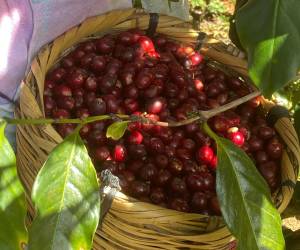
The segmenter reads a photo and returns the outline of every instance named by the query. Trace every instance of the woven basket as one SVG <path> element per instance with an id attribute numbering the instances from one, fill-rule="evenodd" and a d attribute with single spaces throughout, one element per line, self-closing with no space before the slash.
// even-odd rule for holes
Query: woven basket
<path id="1" fill-rule="evenodd" d="M 97 231 L 94 241 L 94 249 L 136 249 L 141 250 L 156 249 L 229 249 L 229 244 L 233 239 L 221 217 L 213 217 L 196 214 L 178 212 L 142 202 L 118 192 L 109 211 L 106 215 L 101 226 Z M 32 63 L 31 70 L 24 81 L 21 92 L 19 109 L 15 112 L 18 118 L 39 118 L 44 117 L 43 99 L 44 81 L 47 72 L 69 48 L 89 37 L 102 35 L 106 33 L 113 33 L 133 28 L 148 29 L 149 15 L 137 12 L 134 8 L 120 11 L 113 11 L 103 15 L 90 18 L 65 33 L 43 48 Z M 35 177 L 48 155 L 56 145 L 62 141 L 61 137 L 50 124 L 41 126 L 17 126 L 17 160 L 19 173 L 29 198 Z M 287 146 L 282 157 L 281 172 L 282 179 L 280 189 L 274 193 L 274 202 L 281 213 L 288 204 L 292 196 L 297 178 L 300 159 L 299 141 L 290 119 L 282 117 L 275 122 L 275 127 Z M 206 39 L 201 49 L 201 53 L 246 77 L 247 73 L 247 64 L 245 60 L 229 54 L 226 50 L 226 46 L 212 39 Z M 160 15 L 157 32 L 183 43 L 195 44 L 198 36 L 197 32 L 191 29 L 180 20 L 172 17 Z M 30 197 L 28 201 L 30 215 L 34 216 L 34 211 Z M 266 101 L 263 104 L 267 111 L 275 104 Z"/>

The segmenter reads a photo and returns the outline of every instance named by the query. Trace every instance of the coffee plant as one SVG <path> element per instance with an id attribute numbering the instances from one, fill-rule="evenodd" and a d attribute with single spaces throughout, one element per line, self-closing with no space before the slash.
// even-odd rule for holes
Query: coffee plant
<path id="1" fill-rule="evenodd" d="M 214 215 L 222 215 L 229 229 L 238 241 L 238 249 L 286 249 L 281 227 L 281 219 L 271 200 L 271 192 L 277 187 L 278 181 L 276 159 L 281 158 L 282 146 L 273 129 L 265 125 L 263 116 L 255 122 L 265 126 L 252 128 L 258 136 L 249 136 L 250 124 L 244 123 L 245 127 L 240 126 L 240 118 L 258 116 L 256 109 L 259 105 L 257 94 L 245 99 L 249 92 L 239 78 L 229 78 L 222 73 L 203 66 L 203 57 L 191 48 L 177 45 L 161 37 L 152 40 L 138 31 L 122 32 L 117 38 L 108 35 L 94 43 L 87 42 L 61 61 L 61 67 L 54 70 L 46 77 L 44 98 L 46 118 L 38 119 L 16 119 L 1 117 L 0 125 L 0 249 L 21 249 L 26 246 L 30 249 L 91 249 L 94 235 L 99 223 L 101 202 L 100 185 L 97 175 L 104 167 L 119 177 L 122 190 L 138 199 L 186 212 L 196 212 Z M 260 89 L 262 94 L 269 97 L 295 78 L 299 69 L 300 20 L 297 11 L 300 6 L 299 1 L 254 0 L 241 2 L 236 10 L 234 23 L 239 43 L 248 55 L 249 73 L 252 80 Z M 35 216 L 30 226 L 25 227 L 26 210 L 24 189 L 18 178 L 15 155 L 5 136 L 6 124 L 30 125 L 53 124 L 64 139 L 50 154 L 36 177 L 30 197 L 35 207 Z M 130 66 L 121 69 L 119 62 L 128 63 L 132 61 L 135 53 L 145 54 L 154 60 L 135 61 L 138 72 Z M 168 70 L 174 83 L 167 86 L 162 94 L 163 81 L 157 81 L 152 87 L 151 82 L 154 78 L 164 79 Z M 178 90 L 186 77 L 193 80 L 194 88 L 186 91 Z M 203 82 L 187 74 L 194 67 L 204 72 Z M 125 88 L 121 96 L 114 84 L 117 71 L 118 78 Z M 218 106 L 234 100 L 235 104 L 224 110 Z M 155 68 L 154 62 L 158 57 L 166 67 Z M 135 160 L 128 167 L 130 171 L 123 170 L 129 157 Z M 167 43 L 171 51 L 155 50 Z M 170 191 L 180 195 L 169 199 L 165 197 Z M 238 105 L 248 102 L 236 111 L 227 111 Z M 295 123 L 299 123 L 299 111 L 295 110 Z M 73 63 L 80 65 L 81 69 L 72 70 Z M 155 182 L 158 187 L 150 190 L 150 184 Z M 100 87 L 102 96 L 98 97 L 95 93 Z M 111 54 L 110 63 L 103 55 Z M 206 86 L 206 82 L 213 80 L 213 84 Z M 178 109 L 180 100 L 185 105 Z M 150 154 L 153 161 L 144 157 Z M 197 169 L 200 164 L 206 169 Z M 105 70 L 113 74 L 104 75 Z M 117 98 L 122 99 L 122 104 L 118 103 Z M 159 178 L 154 178 L 159 170 Z M 92 74 L 82 73 L 90 70 Z M 254 154 L 254 160 L 248 156 Z M 171 115 L 176 118 L 168 120 Z M 232 95 L 232 89 L 237 91 Z M 61 83 L 63 78 L 66 84 Z"/>

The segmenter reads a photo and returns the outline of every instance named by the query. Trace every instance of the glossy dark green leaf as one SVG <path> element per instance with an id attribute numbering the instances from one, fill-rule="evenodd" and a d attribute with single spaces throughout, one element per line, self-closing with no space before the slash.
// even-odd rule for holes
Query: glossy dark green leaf
<path id="1" fill-rule="evenodd" d="M 79 135 L 75 132 L 69 136 L 51 152 L 47 160 L 38 174 L 33 187 L 32 195 L 32 199 L 36 207 L 37 215 L 29 232 L 29 250 L 67 250 L 71 249 L 76 250 L 90 250 L 93 238 L 95 232 L 99 221 L 100 205 L 99 186 L 95 170 L 87 151 Z"/>
<path id="2" fill-rule="evenodd" d="M 6 124 L 0 121 L 0 250 L 19 250 L 24 243 L 27 243 L 27 232 L 25 226 L 26 207 L 24 191 L 17 174 L 15 154 L 4 134 Z"/>
<path id="3" fill-rule="evenodd" d="M 116 122 L 110 125 L 107 129 L 106 136 L 107 138 L 111 138 L 115 140 L 118 140 L 123 137 L 124 134 L 128 126 L 129 121 L 119 121 L 121 122 Z"/>
<path id="4" fill-rule="evenodd" d="M 270 97 L 272 93 L 284 86 L 288 82 L 294 78 L 300 67 L 300 17 L 299 13 L 300 7 L 300 0 L 290 0 L 286 1 L 280 0 L 250 0 L 236 13 L 236 22 L 238 34 L 242 45 L 248 53 L 249 71 L 250 76 L 253 81 L 262 91 L 265 96 Z"/>
<path id="5" fill-rule="evenodd" d="M 238 240 L 238 249 L 247 250 L 265 249 L 266 250 L 283 250 L 285 245 L 281 228 L 281 219 L 271 200 L 270 192 L 265 181 L 258 171 L 253 163 L 243 150 L 237 147 L 230 141 L 224 138 L 219 137 L 211 131 L 206 123 L 204 126 L 206 132 L 215 140 L 217 147 L 218 162 L 216 180 L 217 184 L 216 188 L 221 207 L 222 213 L 225 221 L 229 229 Z"/>

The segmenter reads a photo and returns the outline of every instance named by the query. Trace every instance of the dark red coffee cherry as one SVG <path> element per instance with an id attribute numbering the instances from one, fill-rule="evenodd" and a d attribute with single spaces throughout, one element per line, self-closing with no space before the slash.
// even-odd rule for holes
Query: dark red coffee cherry
<path id="1" fill-rule="evenodd" d="M 143 161 L 139 160 L 132 160 L 134 161 L 127 162 L 126 165 L 129 170 L 135 174 L 137 174 L 140 169 L 144 164 Z"/>
<path id="2" fill-rule="evenodd" d="M 186 160 L 184 161 L 183 162 L 183 170 L 185 174 L 194 173 L 196 173 L 198 171 L 199 167 L 197 163 L 195 161 L 191 160 Z"/>
<path id="3" fill-rule="evenodd" d="M 187 191 L 186 183 L 185 182 L 183 179 L 176 177 L 172 179 L 170 185 L 172 194 L 176 196 L 183 194 Z"/>
<path id="4" fill-rule="evenodd" d="M 215 215 L 221 215 L 221 211 L 219 202 L 217 197 L 215 196 L 211 198 L 210 198 L 209 202 L 209 206 L 211 210 L 212 210 Z"/>
<path id="5" fill-rule="evenodd" d="M 104 131 L 100 130 L 92 130 L 89 135 L 88 140 L 89 146 L 90 144 L 93 148 L 95 144 L 96 145 L 101 145 L 101 146 L 105 145 L 106 142 L 107 144 L 107 139 L 105 134 Z"/>
<path id="6" fill-rule="evenodd" d="M 185 148 L 177 148 L 176 151 L 176 156 L 182 160 L 187 160 L 192 158 L 192 154 L 191 151 Z"/>
<path id="7" fill-rule="evenodd" d="M 110 157 L 110 152 L 108 148 L 109 147 L 103 146 L 99 147 L 97 147 L 94 152 L 94 154 L 95 158 L 99 161 L 104 161 Z"/>
<path id="8" fill-rule="evenodd" d="M 170 201 L 169 206 L 170 208 L 181 212 L 189 212 L 190 209 L 188 203 L 184 199 L 180 198 L 175 198 Z"/>
<path id="9" fill-rule="evenodd" d="M 74 98 L 70 97 L 62 97 L 58 99 L 57 100 L 57 106 L 60 108 L 65 109 L 71 111 L 75 106 L 75 102 Z"/>
<path id="10" fill-rule="evenodd" d="M 150 139 L 150 150 L 154 153 L 163 153 L 164 151 L 164 145 L 161 139 L 160 138 L 156 138 L 154 137 Z"/>
<path id="11" fill-rule="evenodd" d="M 182 146 L 187 149 L 187 150 L 192 151 L 196 148 L 196 144 L 195 141 L 189 138 L 185 139 L 182 141 Z"/>
<path id="12" fill-rule="evenodd" d="M 183 169 L 183 164 L 181 160 L 180 162 L 180 160 L 176 158 L 173 158 L 169 160 L 168 169 L 173 175 L 177 175 L 181 174 L 181 173 Z"/>
<path id="13" fill-rule="evenodd" d="M 76 69 L 72 71 L 66 76 L 66 80 L 68 84 L 72 89 L 81 88 L 85 81 L 87 77 L 87 75 L 85 71 L 81 69 Z"/>
<path id="14" fill-rule="evenodd" d="M 202 175 L 203 179 L 203 188 L 206 190 L 214 190 L 215 188 L 215 179 L 208 171 L 207 173 L 203 173 Z"/>
<path id="15" fill-rule="evenodd" d="M 130 192 L 130 184 L 125 177 L 121 174 L 118 175 L 119 183 L 119 184 L 123 193 L 127 193 Z"/>
<path id="16" fill-rule="evenodd" d="M 90 54 L 85 54 L 80 60 L 80 64 L 83 68 L 88 69 L 89 69 L 94 57 L 97 55 L 94 53 L 88 53 Z"/>
<path id="17" fill-rule="evenodd" d="M 67 110 L 63 109 L 56 109 L 52 111 L 52 114 L 53 118 L 57 119 L 70 118 L 70 114 Z"/>
<path id="18" fill-rule="evenodd" d="M 58 124 L 57 126 L 57 130 L 60 135 L 64 138 L 66 137 L 72 133 L 73 133 L 73 132 L 75 128 L 74 124 Z"/>
<path id="19" fill-rule="evenodd" d="M 133 61 L 134 57 L 134 50 L 132 48 L 128 47 L 126 48 L 125 48 L 123 52 L 120 56 L 120 60 L 125 63 L 128 62 L 126 63 Z"/>
<path id="20" fill-rule="evenodd" d="M 205 190 L 204 185 L 204 181 L 202 176 L 198 174 L 189 174 L 186 179 L 186 183 L 188 187 L 191 191 L 201 191 Z"/>
<path id="21" fill-rule="evenodd" d="M 103 73 L 106 67 L 106 62 L 105 57 L 101 56 L 96 56 L 94 57 L 93 57 L 91 62 L 90 65 L 91 70 L 96 74 L 100 74 L 102 71 Z"/>
<path id="22" fill-rule="evenodd" d="M 71 51 L 72 59 L 73 57 L 75 63 L 78 64 L 80 64 L 80 61 L 82 57 L 87 53 L 80 48 L 78 48 L 76 49 L 72 52 Z"/>
<path id="23" fill-rule="evenodd" d="M 211 143 L 211 139 L 205 134 L 201 131 L 197 131 L 195 135 L 195 140 L 198 144 L 202 146 L 207 145 L 208 147 Z"/>
<path id="24" fill-rule="evenodd" d="M 166 157 L 167 155 L 170 159 L 171 158 L 175 157 L 176 151 L 174 147 L 168 145 L 166 146 L 165 147 L 165 151 Z"/>
<path id="25" fill-rule="evenodd" d="M 97 81 L 96 77 L 92 76 L 89 77 L 85 80 L 84 87 L 87 91 L 96 91 L 97 89 Z"/>
<path id="26" fill-rule="evenodd" d="M 81 139 L 82 138 L 87 140 L 90 132 L 91 130 L 91 125 L 89 124 L 84 125 L 81 129 L 80 132 Z"/>
<path id="27" fill-rule="evenodd" d="M 70 97 L 72 96 L 72 92 L 71 88 L 66 85 L 62 84 L 60 85 L 58 85 L 53 88 L 54 94 L 58 99 L 61 97 Z"/>
<path id="28" fill-rule="evenodd" d="M 51 72 L 50 71 L 49 78 L 52 80 L 56 82 L 59 82 L 63 80 L 65 75 L 66 75 L 66 70 L 63 68 L 59 67 L 55 69 Z"/>
<path id="29" fill-rule="evenodd" d="M 157 154 L 159 155 L 155 156 L 155 163 L 156 163 L 158 167 L 162 168 L 166 168 L 168 165 L 169 160 L 167 156 L 163 154 Z"/>
<path id="30" fill-rule="evenodd" d="M 122 44 L 127 45 L 132 45 L 134 42 L 134 35 L 131 33 L 126 31 L 124 32 L 123 32 L 118 35 L 118 39 Z"/>
<path id="31" fill-rule="evenodd" d="M 133 113 L 137 111 L 139 109 L 139 105 L 137 101 L 136 100 L 131 98 L 128 98 L 124 100 L 124 106 L 127 112 L 129 113 Z"/>
<path id="32" fill-rule="evenodd" d="M 149 195 L 150 191 L 150 187 L 149 184 L 146 183 L 141 181 L 136 180 L 136 181 L 131 182 L 130 186 L 131 192 L 131 193 L 133 196 L 138 198 Z"/>
<path id="33" fill-rule="evenodd" d="M 122 170 L 122 175 L 125 177 L 128 182 L 131 182 L 135 180 L 135 176 L 134 173 L 129 170 L 124 170 L 123 172 Z"/>
<path id="34" fill-rule="evenodd" d="M 176 98 L 179 92 L 179 90 L 178 86 L 172 83 L 168 83 L 167 85 L 166 83 L 165 91 L 165 95 L 170 98 Z"/>
<path id="35" fill-rule="evenodd" d="M 114 95 L 106 95 L 102 97 L 106 104 L 106 108 L 108 113 L 117 113 L 119 111 L 119 107 L 120 101 L 118 100 L 117 99 Z"/>
<path id="36" fill-rule="evenodd" d="M 199 129 L 199 124 L 198 124 L 194 122 L 192 123 L 191 123 L 185 126 L 185 130 L 188 134 L 192 134 L 198 131 Z"/>
<path id="37" fill-rule="evenodd" d="M 276 141 L 270 141 L 267 145 L 267 149 L 266 149 L 269 156 L 273 159 L 278 159 L 282 156 L 283 148 L 282 144 L 279 142 L 275 140 Z"/>
<path id="38" fill-rule="evenodd" d="M 208 203 L 206 195 L 202 192 L 197 192 L 192 195 L 191 205 L 192 209 L 196 212 L 199 212 L 203 210 L 207 209 L 207 205 Z"/>
<path id="39" fill-rule="evenodd" d="M 257 163 L 261 164 L 267 162 L 269 158 L 267 153 L 265 151 L 259 150 L 261 151 L 257 151 L 255 155 L 255 159 Z"/>
<path id="40" fill-rule="evenodd" d="M 128 85 L 130 86 L 126 86 L 124 89 L 124 96 L 127 98 L 133 99 L 137 99 L 139 95 L 139 92 L 137 88 L 133 85 Z"/>
<path id="41" fill-rule="evenodd" d="M 102 54 L 108 54 L 112 52 L 113 52 L 115 45 L 115 41 L 111 38 L 113 37 L 104 37 L 100 39 L 98 39 L 95 43 L 96 47 L 96 51 Z"/>
<path id="42" fill-rule="evenodd" d="M 134 159 L 143 159 L 147 154 L 147 152 L 145 148 L 145 145 L 141 144 L 137 145 L 129 145 L 129 152 L 130 156 Z"/>
<path id="43" fill-rule="evenodd" d="M 102 167 L 99 170 L 97 169 L 100 173 L 103 170 L 108 170 L 113 174 L 115 175 L 118 174 L 118 167 L 116 162 L 111 160 L 107 160 L 103 162 L 102 162 L 100 166 Z"/>
<path id="44" fill-rule="evenodd" d="M 154 180 L 156 177 L 158 172 L 157 169 L 154 164 L 150 163 L 149 163 L 145 165 L 139 170 L 139 176 L 142 180 L 147 181 Z"/>
<path id="45" fill-rule="evenodd" d="M 88 102 L 89 111 L 91 114 L 96 115 L 102 115 L 106 114 L 107 108 L 106 110 L 106 105 L 105 101 L 101 98 L 96 98 L 93 100 L 89 103 Z"/>
<path id="46" fill-rule="evenodd" d="M 66 56 L 68 57 L 63 58 L 61 62 L 62 67 L 64 67 L 66 69 L 74 67 L 75 63 L 72 57 L 70 56 Z"/>
<path id="47" fill-rule="evenodd" d="M 261 126 L 258 131 L 258 136 L 264 140 L 267 140 L 272 138 L 275 134 L 275 132 L 273 128 L 266 126 Z"/>
<path id="48" fill-rule="evenodd" d="M 45 110 L 50 112 L 56 107 L 56 103 L 54 99 L 53 98 L 49 96 L 45 96 L 44 98 L 44 102 Z"/>
<path id="49" fill-rule="evenodd" d="M 221 90 L 216 82 L 213 82 L 209 84 L 206 90 L 206 93 L 209 98 L 212 98 L 218 96 L 221 92 Z"/>
<path id="50" fill-rule="evenodd" d="M 213 129 L 218 132 L 224 132 L 228 130 L 230 126 L 229 120 L 222 116 L 215 116 L 213 119 L 212 123 L 213 125 Z"/>
<path id="51" fill-rule="evenodd" d="M 138 89 L 146 89 L 151 83 L 153 79 L 153 74 L 150 72 L 141 71 L 137 76 L 135 82 L 136 85 Z"/>
<path id="52" fill-rule="evenodd" d="M 112 91 L 116 86 L 117 80 L 116 76 L 108 75 L 104 75 L 100 81 L 99 80 L 98 88 L 100 91 L 100 92 L 104 94 L 108 94 L 112 93 Z"/>
<path id="53" fill-rule="evenodd" d="M 243 82 L 239 79 L 235 77 L 230 77 L 227 82 L 227 83 L 231 89 L 236 90 L 234 89 L 239 89 L 243 86 Z"/>
<path id="54" fill-rule="evenodd" d="M 172 177 L 172 175 L 168 170 L 164 169 L 160 169 L 158 172 L 156 177 L 154 181 L 157 186 L 164 186 L 168 184 Z"/>
<path id="55" fill-rule="evenodd" d="M 162 112 L 166 107 L 167 103 L 165 99 L 166 98 L 159 97 L 151 99 L 147 102 L 146 107 L 147 112 L 153 114 L 158 114 Z"/>
<path id="56" fill-rule="evenodd" d="M 166 198 L 166 197 L 165 193 L 163 189 L 159 187 L 156 187 L 152 189 L 150 195 L 150 200 L 155 204 L 161 204 L 159 203 L 165 202 Z"/>
<path id="57" fill-rule="evenodd" d="M 271 190 L 272 191 L 276 191 L 274 190 L 278 187 L 279 179 L 279 168 L 277 164 L 273 161 L 269 161 L 258 166 L 258 168 L 260 172 L 268 184 Z"/>
<path id="58" fill-rule="evenodd" d="M 263 141 L 260 139 L 256 137 L 251 137 L 248 142 L 249 146 L 251 152 L 255 152 L 263 149 Z"/>

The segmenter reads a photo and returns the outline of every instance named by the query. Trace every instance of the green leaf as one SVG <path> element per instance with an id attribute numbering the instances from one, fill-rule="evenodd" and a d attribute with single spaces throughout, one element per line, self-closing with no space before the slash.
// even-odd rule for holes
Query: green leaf
<path id="1" fill-rule="evenodd" d="M 47 160 L 40 171 L 34 183 L 32 194 L 32 199 L 35 205 L 37 213 L 29 233 L 29 250 L 54 250 L 58 249 L 63 250 L 67 250 L 71 249 L 78 250 L 87 250 L 91 249 L 93 237 L 99 221 L 100 205 L 99 185 L 97 179 L 96 173 L 87 151 L 77 131 L 69 136 L 51 152 Z"/>
<path id="2" fill-rule="evenodd" d="M 115 140 L 118 140 L 123 137 L 124 134 L 127 128 L 129 121 L 122 121 L 120 122 L 116 122 L 110 125 L 107 129 L 106 136 L 107 138 L 111 138 Z"/>
<path id="3" fill-rule="evenodd" d="M 253 81 L 262 91 L 265 96 L 270 97 L 272 93 L 284 86 L 285 84 L 294 79 L 300 67 L 300 17 L 299 13 L 300 5 L 300 0 L 290 0 L 286 1 L 282 0 L 253 0 L 247 2 L 243 7 L 239 9 L 236 15 L 236 23 L 239 36 L 242 45 L 248 53 L 249 69 L 250 76 Z"/>
<path id="4" fill-rule="evenodd" d="M 0 122 L 0 250 L 15 250 L 22 249 L 21 246 L 25 243 L 27 243 L 27 232 L 25 226 L 25 218 L 27 210 L 26 208 L 24 192 L 23 188 L 19 180 L 16 167 L 16 160 L 14 152 L 4 134 L 6 124 L 4 122 Z"/>
<path id="5" fill-rule="evenodd" d="M 237 147 L 230 141 L 224 138 L 219 137 L 211 131 L 206 123 L 204 126 L 206 132 L 215 140 L 217 147 L 218 162 L 216 179 L 217 185 L 217 194 L 220 202 L 222 214 L 229 229 L 238 240 L 238 249 L 249 250 L 263 249 L 274 250 L 283 250 L 285 245 L 282 233 L 280 216 L 273 204 L 271 199 L 270 192 L 265 181 L 258 171 L 253 163 L 243 150 Z"/>

